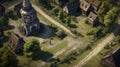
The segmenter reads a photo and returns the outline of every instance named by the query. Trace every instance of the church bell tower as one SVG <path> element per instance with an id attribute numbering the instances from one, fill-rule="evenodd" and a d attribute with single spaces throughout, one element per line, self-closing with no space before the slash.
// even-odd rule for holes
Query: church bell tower
<path id="1" fill-rule="evenodd" d="M 22 19 L 22 25 L 24 30 L 23 31 L 24 35 L 28 35 L 26 36 L 31 35 L 35 35 L 40 32 L 40 23 L 37 17 L 35 9 L 33 8 L 29 0 L 23 0 L 22 8 L 21 8 L 20 12 Z"/>

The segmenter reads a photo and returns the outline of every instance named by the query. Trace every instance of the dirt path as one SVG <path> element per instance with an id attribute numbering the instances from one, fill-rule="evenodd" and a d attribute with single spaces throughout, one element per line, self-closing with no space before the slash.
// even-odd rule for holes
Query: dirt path
<path id="1" fill-rule="evenodd" d="M 48 15 L 37 6 L 33 4 L 32 5 L 38 13 L 42 15 L 47 19 L 50 21 L 52 21 L 50 22 L 61 28 L 66 32 L 73 36 L 74 37 L 76 36 L 67 28 L 61 24 L 59 23 L 50 16 Z"/>
<path id="2" fill-rule="evenodd" d="M 87 60 L 88 61 L 93 57 L 99 53 L 110 41 L 114 39 L 115 36 L 112 32 L 108 37 L 98 44 L 96 48 L 94 49 L 84 58 L 76 65 L 73 67 L 81 67 L 86 64 Z M 120 29 L 119 25 L 114 31 L 114 33 L 117 33 L 118 29 L 119 31 Z"/>

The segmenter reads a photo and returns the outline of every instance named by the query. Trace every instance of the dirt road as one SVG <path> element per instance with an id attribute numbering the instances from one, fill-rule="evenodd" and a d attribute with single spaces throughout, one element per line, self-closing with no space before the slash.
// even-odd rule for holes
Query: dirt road
<path id="1" fill-rule="evenodd" d="M 40 14 L 50 21 L 52 21 L 50 22 L 61 28 L 66 32 L 73 36 L 74 37 L 76 36 L 67 28 L 61 24 L 59 23 L 50 16 L 48 15 L 37 6 L 33 4 L 32 5 L 39 14 Z"/>
<path id="2" fill-rule="evenodd" d="M 107 39 L 105 39 L 97 45 L 98 46 L 94 49 L 84 58 L 76 65 L 73 67 L 81 67 L 86 64 L 87 60 L 88 61 L 93 57 L 99 53 L 110 41 L 114 39 L 115 35 L 112 33 L 107 37 L 105 38 Z M 116 26 L 118 27 L 114 30 L 114 33 L 116 33 L 120 30 L 120 26 Z"/>

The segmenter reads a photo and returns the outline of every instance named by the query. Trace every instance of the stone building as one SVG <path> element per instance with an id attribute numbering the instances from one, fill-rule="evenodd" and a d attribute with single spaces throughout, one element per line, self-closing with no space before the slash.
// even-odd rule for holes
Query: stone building
<path id="1" fill-rule="evenodd" d="M 81 0 L 80 6 L 82 13 L 86 15 L 87 16 L 88 16 L 90 12 L 94 10 L 94 9 L 91 4 L 84 0 L 82 2 Z"/>
<path id="2" fill-rule="evenodd" d="M 87 0 L 92 6 L 94 8 L 94 12 L 95 10 L 97 12 L 102 3 L 100 0 Z"/>
<path id="3" fill-rule="evenodd" d="M 5 7 L 4 6 L 0 4 L 0 16 L 4 16 L 5 14 Z"/>
<path id="4" fill-rule="evenodd" d="M 21 7 L 20 13 L 22 18 L 22 22 L 23 30 L 22 29 L 23 34 L 28 36 L 29 35 L 35 35 L 40 32 L 40 24 L 38 18 L 37 18 L 35 9 L 33 8 L 29 0 L 23 0 L 22 9 Z"/>
<path id="5" fill-rule="evenodd" d="M 23 48 L 25 41 L 20 37 L 16 34 L 12 32 L 9 40 L 9 45 L 13 52 L 14 51 L 16 53 L 22 53 L 23 52 Z"/>
<path id="6" fill-rule="evenodd" d="M 97 24 L 99 22 L 98 15 L 96 13 L 92 12 L 90 12 L 90 13 L 87 18 L 88 18 L 88 22 L 92 24 L 93 26 Z"/>
<path id="7" fill-rule="evenodd" d="M 120 48 L 118 48 L 118 49 L 111 53 L 110 53 L 103 58 L 101 62 L 104 66 L 109 67 L 120 67 Z"/>
<path id="8" fill-rule="evenodd" d="M 66 13 L 72 15 L 70 14 L 74 14 L 78 11 L 79 7 L 79 0 L 71 0 L 67 3 L 66 3 L 65 7 L 63 9 L 64 13 L 65 11 Z"/>
<path id="9" fill-rule="evenodd" d="M 0 27 L 0 39 L 3 39 L 4 37 L 4 33 L 2 29 Z"/>

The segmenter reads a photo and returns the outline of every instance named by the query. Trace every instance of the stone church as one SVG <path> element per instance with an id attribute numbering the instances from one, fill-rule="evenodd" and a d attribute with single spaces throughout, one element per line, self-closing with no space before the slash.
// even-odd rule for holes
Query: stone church
<path id="1" fill-rule="evenodd" d="M 22 7 L 20 10 L 20 12 L 22 20 L 22 27 L 23 25 L 22 33 L 27 36 L 31 35 L 35 35 L 40 32 L 40 23 L 37 17 L 35 9 L 33 8 L 29 0 L 23 0 Z"/>

